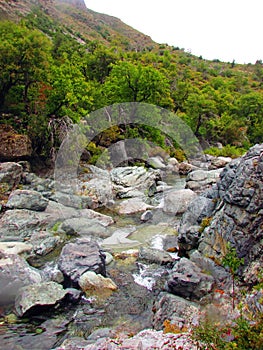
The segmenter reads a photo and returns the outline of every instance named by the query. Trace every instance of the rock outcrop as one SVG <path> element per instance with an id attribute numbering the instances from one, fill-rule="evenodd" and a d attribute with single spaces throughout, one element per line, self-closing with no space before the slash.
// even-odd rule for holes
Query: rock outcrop
<path id="1" fill-rule="evenodd" d="M 183 251 L 188 252 L 192 249 L 197 248 L 204 255 L 212 258 L 216 260 L 224 255 L 226 251 L 226 246 L 228 241 L 236 250 L 239 257 L 244 259 L 244 269 L 254 262 L 262 259 L 263 248 L 262 244 L 263 232 L 263 145 L 256 145 L 250 149 L 246 155 L 239 159 L 233 161 L 227 165 L 220 175 L 220 180 L 216 185 L 201 196 L 196 202 L 191 204 L 188 210 L 184 215 L 181 222 L 179 240 L 180 247 Z"/>

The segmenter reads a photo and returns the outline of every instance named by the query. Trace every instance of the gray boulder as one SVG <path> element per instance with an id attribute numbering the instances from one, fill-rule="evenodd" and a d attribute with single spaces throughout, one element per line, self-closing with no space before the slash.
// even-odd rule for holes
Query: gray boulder
<path id="1" fill-rule="evenodd" d="M 174 214 L 175 215 L 184 213 L 187 209 L 188 206 L 193 199 L 197 196 L 192 190 L 188 189 L 183 189 L 179 190 L 175 190 L 169 191 L 164 193 L 163 203 L 158 207 L 163 207 L 163 211 L 166 213 Z"/>
<path id="2" fill-rule="evenodd" d="M 18 185 L 22 177 L 23 170 L 22 166 L 17 163 L 11 162 L 6 162 L 4 163 L 0 163 L 0 181 L 1 185 L 6 184 L 8 190 L 10 190 L 16 186 L 17 185 Z"/>
<path id="3" fill-rule="evenodd" d="M 2 252 L 0 252 L 0 304 L 2 305 L 9 304 L 14 302 L 17 295 L 19 288 L 36 283 L 41 283 L 42 277 L 39 271 L 33 268 L 23 259 L 20 256 L 12 254 L 5 254 Z"/>
<path id="4" fill-rule="evenodd" d="M 153 263 L 163 265 L 172 265 L 174 262 L 172 258 L 169 253 L 160 250 L 144 247 L 140 248 L 140 249 L 138 258 L 149 263 Z"/>
<path id="5" fill-rule="evenodd" d="M 199 306 L 194 302 L 186 300 L 180 297 L 166 292 L 162 292 L 158 297 L 153 307 L 154 312 L 153 317 L 153 325 L 154 329 L 158 330 L 162 330 L 164 326 L 164 322 L 168 320 L 172 324 L 180 329 L 184 327 L 188 327 L 198 322 L 198 318 Z"/>
<path id="6" fill-rule="evenodd" d="M 44 211 L 46 208 L 48 204 L 48 200 L 41 195 L 41 194 L 36 191 L 30 190 L 15 190 L 10 194 L 7 204 L 6 202 L 6 207 L 9 209 L 27 209 L 35 211 Z"/>
<path id="7" fill-rule="evenodd" d="M 17 296 L 15 302 L 15 308 L 17 315 L 21 317 L 25 315 L 36 311 L 41 307 L 48 307 L 56 305 L 60 301 L 64 298 L 67 293 L 59 283 L 53 282 L 45 282 L 41 283 L 38 283 L 20 288 Z"/>
<path id="8" fill-rule="evenodd" d="M 80 238 L 73 243 L 69 243 L 64 246 L 61 252 L 58 262 L 58 267 L 62 272 L 68 282 L 74 285 L 78 283 L 80 276 L 87 271 L 93 271 L 104 276 L 105 276 L 105 255 L 100 249 L 99 245 L 95 242 L 84 238 Z"/>
<path id="9" fill-rule="evenodd" d="M 210 275 L 204 274 L 200 268 L 194 263 L 186 258 L 182 258 L 174 267 L 171 273 L 170 278 L 167 283 L 168 291 L 176 295 L 180 296 L 184 298 L 197 299 L 201 299 L 205 295 L 212 291 L 214 285 L 215 279 Z"/>

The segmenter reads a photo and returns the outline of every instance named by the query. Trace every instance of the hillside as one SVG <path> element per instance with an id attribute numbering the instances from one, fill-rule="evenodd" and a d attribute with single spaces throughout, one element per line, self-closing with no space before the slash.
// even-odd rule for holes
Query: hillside
<path id="1" fill-rule="evenodd" d="M 42 0 L 38 1 L 34 0 L 30 0 L 20 1 L 13 0 L 9 1 L 0 1 L 0 18 L 4 19 L 8 18 L 12 20 L 17 20 L 31 13 L 35 13 L 39 10 L 56 22 L 62 25 L 64 32 L 70 34 L 74 33 L 81 37 L 82 40 L 97 40 L 108 45 L 113 42 L 117 42 L 127 49 L 133 49 L 140 50 L 145 47 L 156 45 L 149 36 L 143 34 L 127 25 L 117 18 L 107 15 L 98 13 L 86 8 L 86 6 L 83 0 Z"/>
<path id="2" fill-rule="evenodd" d="M 38 1 L 33 0 L 17 1 L 0 1 L 0 76 L 0 124 L 11 125 L 17 132 L 28 135 L 32 143 L 33 154 L 49 158 L 60 145 L 61 137 L 70 123 L 77 123 L 92 112 L 115 103 L 130 102 L 143 102 L 159 106 L 174 113 L 189 126 L 205 148 L 222 145 L 224 149 L 213 148 L 208 151 L 212 154 L 238 156 L 252 145 L 263 141 L 263 65 L 260 59 L 254 64 L 243 65 L 232 62 L 209 61 L 193 55 L 177 47 L 154 43 L 151 38 L 128 26 L 115 17 L 97 13 L 86 8 L 83 1 L 60 0 Z M 121 130 L 111 129 L 105 137 L 99 137 L 90 148 L 91 160 L 95 162 L 101 152 L 112 143 L 124 138 L 137 137 L 147 138 L 162 147 L 172 155 L 177 155 L 178 144 L 156 130 L 135 126 Z"/>

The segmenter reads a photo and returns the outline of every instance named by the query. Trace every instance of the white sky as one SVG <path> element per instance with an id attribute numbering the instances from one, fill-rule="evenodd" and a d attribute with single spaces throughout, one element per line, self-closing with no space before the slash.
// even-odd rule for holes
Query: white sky
<path id="1" fill-rule="evenodd" d="M 263 59 L 263 43 L 262 39 L 263 29 L 263 0 L 159 0 L 85 0 L 87 7 L 95 11 L 111 15 L 119 18 L 127 24 L 149 36 L 155 41 L 159 43 L 165 43 L 188 50 L 193 54 L 208 59 L 219 59 L 223 61 L 231 62 L 234 60 L 239 63 L 254 63 L 259 59 Z"/>

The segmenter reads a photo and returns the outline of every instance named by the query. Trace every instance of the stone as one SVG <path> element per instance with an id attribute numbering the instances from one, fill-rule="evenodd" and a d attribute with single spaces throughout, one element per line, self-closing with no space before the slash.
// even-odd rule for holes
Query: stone
<path id="1" fill-rule="evenodd" d="M 146 160 L 148 161 L 146 161 L 149 166 L 155 169 L 165 169 L 166 167 L 166 165 L 163 160 L 160 156 L 155 156 L 157 157 L 151 157 Z"/>
<path id="2" fill-rule="evenodd" d="M 179 190 L 175 190 L 164 193 L 163 204 L 163 211 L 166 213 L 174 214 L 174 215 L 178 214 L 182 214 L 186 211 L 188 206 L 193 199 L 197 196 L 192 190 L 188 189 L 183 189 Z"/>
<path id="3" fill-rule="evenodd" d="M 142 198 L 129 198 L 131 199 L 124 200 L 119 204 L 116 206 L 116 210 L 120 215 L 127 214 L 133 214 L 143 212 L 150 209 L 154 209 L 154 206 L 147 204 L 146 204 Z"/>
<path id="4" fill-rule="evenodd" d="M 20 242 L 16 242 L 10 241 L 12 242 L 0 242 L 0 251 L 4 253 L 5 254 L 18 254 L 16 255 L 28 254 L 32 251 L 33 247 L 33 245 L 28 243 Z"/>
<path id="5" fill-rule="evenodd" d="M 183 162 L 179 163 L 178 167 L 178 171 L 180 175 L 186 175 L 190 173 L 195 167 L 192 165 L 186 162 Z"/>
<path id="6" fill-rule="evenodd" d="M 106 272 L 105 269 L 105 256 L 96 242 L 84 238 L 80 238 L 73 243 L 69 243 L 64 246 L 61 252 L 60 256 L 58 260 L 58 268 L 61 270 L 69 284 L 77 285 L 81 275 L 88 271 L 93 271 L 104 276 Z"/>
<path id="7" fill-rule="evenodd" d="M 221 156 L 217 157 L 213 157 L 211 160 L 209 167 L 209 169 L 213 169 L 222 168 L 224 167 L 232 161 L 232 158 L 230 157 L 224 157 Z"/>
<path id="8" fill-rule="evenodd" d="M 5 183 L 7 187 L 7 190 L 11 190 L 16 187 L 19 183 L 22 177 L 23 170 L 22 166 L 17 163 L 11 162 L 7 162 L 5 163 L 0 163 L 0 184 L 2 187 Z"/>
<path id="9" fill-rule="evenodd" d="M 111 247 L 123 245 L 136 246 L 141 243 L 137 242 L 139 241 L 129 239 L 128 237 L 135 231 L 135 227 L 124 227 L 126 228 L 121 228 L 114 231 L 111 236 L 103 240 L 104 241 L 100 244 L 104 247 Z"/>
<path id="10" fill-rule="evenodd" d="M 0 160 L 11 161 L 16 160 L 20 160 L 31 157 L 32 152 L 32 146 L 31 141 L 27 135 L 19 134 L 9 125 L 5 125 L 1 124 L 0 127 Z"/>
<path id="11" fill-rule="evenodd" d="M 145 261 L 149 263 L 153 263 L 163 265 L 173 265 L 174 261 L 172 257 L 171 257 L 169 253 L 159 250 L 145 247 L 141 247 L 139 251 L 139 260 Z"/>
<path id="12" fill-rule="evenodd" d="M 47 225 L 47 221 L 49 218 L 48 214 L 44 212 L 40 212 L 32 211 L 24 209 L 15 209 L 13 210 L 7 210 L 4 214 L 0 219 L 0 235 L 1 239 L 7 240 L 22 241 L 26 238 L 30 238 L 34 231 L 38 229 L 43 225 Z"/>
<path id="13" fill-rule="evenodd" d="M 119 167 L 115 168 L 110 172 L 111 180 L 113 183 L 113 187 L 115 190 L 116 195 L 118 198 L 118 194 L 122 188 L 131 188 L 147 195 L 153 195 L 155 190 L 157 181 L 160 179 L 160 174 L 159 170 L 150 169 L 148 170 L 143 167 L 138 167 Z"/>
<path id="14" fill-rule="evenodd" d="M 22 317 L 26 314 L 31 314 L 37 311 L 42 307 L 47 307 L 54 306 L 60 301 L 64 298 L 67 293 L 59 283 L 53 282 L 44 282 L 42 283 L 38 283 L 20 288 L 17 296 L 15 302 L 15 310 L 18 316 Z"/>
<path id="15" fill-rule="evenodd" d="M 221 167 L 220 169 L 212 170 L 208 171 L 204 170 L 196 170 L 191 172 L 187 175 L 186 182 L 186 187 L 196 191 L 202 189 L 202 188 L 206 188 L 217 182 L 219 180 L 220 174 L 222 171 Z"/>
<path id="16" fill-rule="evenodd" d="M 160 293 L 153 306 L 154 313 L 153 314 L 153 325 L 154 329 L 158 330 L 162 330 L 164 327 L 164 322 L 168 320 L 172 324 L 176 326 L 179 329 L 197 324 L 198 320 L 198 315 L 200 308 L 198 304 L 194 302 L 186 300 L 180 297 L 166 292 Z"/>
<path id="17" fill-rule="evenodd" d="M 140 220 L 144 222 L 146 222 L 152 219 L 153 218 L 153 214 L 152 211 L 148 210 L 144 212 L 141 216 Z"/>
<path id="18" fill-rule="evenodd" d="M 0 305 L 6 305 L 14 302 L 17 295 L 19 288 L 36 283 L 40 283 L 42 280 L 42 276 L 40 272 L 29 265 L 24 259 L 17 255 L 0 252 Z"/>
<path id="19" fill-rule="evenodd" d="M 92 291 L 100 291 L 100 292 L 105 289 L 111 290 L 112 291 L 117 290 L 117 286 L 110 278 L 106 278 L 101 275 L 96 273 L 92 271 L 88 271 L 86 272 L 80 276 L 78 283 L 83 292 Z"/>
<path id="20" fill-rule="evenodd" d="M 99 221 L 96 219 L 91 219 L 83 217 L 79 218 L 73 218 L 65 220 L 61 225 L 61 228 L 66 234 L 71 235 L 75 235 L 88 236 L 90 235 L 95 237 L 104 238 L 108 237 L 110 234 L 103 225 L 101 225 Z"/>
<path id="21" fill-rule="evenodd" d="M 170 279 L 168 280 L 167 285 L 168 291 L 176 295 L 180 296 L 184 298 L 189 298 L 194 300 L 201 299 L 205 295 L 212 291 L 212 289 L 215 283 L 214 278 L 210 275 L 203 273 L 201 269 L 194 263 L 188 259 L 182 257 L 175 265 L 170 275 Z"/>
<path id="22" fill-rule="evenodd" d="M 42 196 L 39 192 L 31 190 L 15 190 L 10 194 L 7 204 L 6 202 L 6 207 L 9 209 L 26 209 L 36 211 L 44 211 L 46 208 L 48 204 L 48 200 Z"/>

